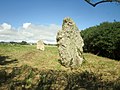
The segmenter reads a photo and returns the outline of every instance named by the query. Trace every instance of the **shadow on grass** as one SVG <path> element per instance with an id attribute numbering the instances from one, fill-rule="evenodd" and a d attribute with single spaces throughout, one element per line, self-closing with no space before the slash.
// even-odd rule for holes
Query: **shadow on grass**
<path id="1" fill-rule="evenodd" d="M 8 75 L 6 71 L 3 76 L 6 77 L 6 78 L 2 84 L 1 85 L 2 88 L 7 87 L 8 90 L 41 90 L 120 90 L 120 77 L 114 80 L 108 81 L 106 81 L 102 79 L 102 75 L 99 75 L 92 72 L 86 71 L 81 71 L 83 72 L 78 71 L 72 72 L 54 70 L 44 70 L 39 71 L 38 69 L 35 69 L 29 66 L 22 66 L 18 68 L 13 68 L 13 71 L 10 73 Z M 109 78 L 108 76 L 107 78 Z"/>
<path id="2" fill-rule="evenodd" d="M 35 89 L 38 90 L 57 90 L 55 89 L 60 90 L 99 90 L 97 89 L 102 90 L 120 90 L 120 78 L 116 79 L 118 80 L 112 81 L 106 81 L 102 80 L 101 75 L 96 75 L 92 72 L 85 71 L 81 73 L 79 72 L 72 72 L 68 74 L 65 72 L 49 71 L 45 73 L 44 73 L 41 78 L 41 81 L 39 83 L 37 88 Z"/>
<path id="3" fill-rule="evenodd" d="M 0 54 L 0 65 L 5 65 L 13 63 L 15 63 L 19 60 L 16 59 L 13 59 L 13 60 L 8 56 L 1 56 Z"/>

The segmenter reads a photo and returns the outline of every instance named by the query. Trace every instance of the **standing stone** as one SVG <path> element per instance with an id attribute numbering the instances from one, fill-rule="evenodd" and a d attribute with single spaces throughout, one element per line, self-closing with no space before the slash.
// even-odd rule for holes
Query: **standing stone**
<path id="1" fill-rule="evenodd" d="M 44 42 L 41 40 L 40 39 L 37 43 L 37 49 L 40 50 L 44 51 L 45 47 L 44 49 Z"/>
<path id="2" fill-rule="evenodd" d="M 57 39 L 56 37 L 57 41 L 58 47 L 60 58 L 60 63 L 66 67 L 76 68 L 82 64 L 83 60 L 84 60 L 82 56 L 83 50 L 83 44 L 84 46 L 83 40 L 80 34 L 80 32 L 76 25 L 72 19 L 68 17 L 69 18 L 65 18 L 63 21 L 62 30 L 60 30 L 57 34 Z"/>

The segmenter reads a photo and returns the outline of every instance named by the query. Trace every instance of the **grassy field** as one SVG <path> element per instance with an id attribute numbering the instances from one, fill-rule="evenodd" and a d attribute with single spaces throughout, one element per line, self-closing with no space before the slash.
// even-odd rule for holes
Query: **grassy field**
<path id="1" fill-rule="evenodd" d="M 41 51 L 36 49 L 36 46 L 32 45 L 0 45 L 0 79 L 0 84 L 1 88 L 0 89 L 7 90 L 9 86 L 11 90 L 25 90 L 23 89 L 32 90 L 99 90 L 116 90 L 120 89 L 120 62 L 106 58 L 100 57 L 97 56 L 89 53 L 84 53 L 84 56 L 86 60 L 81 67 L 80 67 L 76 70 L 72 70 L 68 68 L 62 67 L 58 61 L 59 57 L 57 47 L 53 46 L 45 46 L 45 51 Z M 20 82 L 19 85 L 15 84 L 19 82 Z"/>
<path id="2" fill-rule="evenodd" d="M 4 62 L 4 65 L 1 66 L 13 66 L 11 65 L 15 66 L 28 65 L 36 68 L 43 69 L 61 69 L 61 65 L 58 62 L 59 55 L 58 54 L 57 48 L 55 47 L 46 46 L 45 49 L 45 51 L 41 51 L 36 49 L 36 46 L 25 45 L 21 46 L 23 45 L 15 45 L 17 46 L 11 45 L 1 45 L 0 48 L 0 57 L 3 58 L 1 57 L 6 57 L 6 60 L 2 62 Z M 8 61 L 7 60 L 7 59 L 14 62 L 12 62 L 12 63 Z"/>

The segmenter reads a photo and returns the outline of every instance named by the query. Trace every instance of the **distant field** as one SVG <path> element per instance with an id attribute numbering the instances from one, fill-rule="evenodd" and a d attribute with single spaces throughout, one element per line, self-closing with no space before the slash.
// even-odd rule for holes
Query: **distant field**
<path id="1" fill-rule="evenodd" d="M 58 52 L 57 47 L 53 46 L 45 46 L 45 51 L 43 51 L 37 50 L 35 45 L 0 45 L 0 68 L 7 67 L 5 68 L 14 67 L 19 67 L 23 65 L 26 65 L 32 67 L 32 68 L 36 68 L 41 71 L 52 70 L 54 73 L 54 71 L 67 73 L 68 75 L 67 77 L 72 74 L 75 75 L 82 75 L 83 73 L 85 74 L 84 76 L 85 80 L 89 80 L 84 82 L 86 82 L 86 85 L 90 79 L 95 80 L 96 83 L 94 84 L 98 83 L 97 80 L 98 79 L 100 80 L 99 84 L 102 85 L 105 83 L 107 83 L 107 86 L 110 87 L 111 87 L 112 84 L 115 88 L 120 86 L 120 62 L 118 61 L 112 60 L 107 58 L 99 57 L 95 55 L 87 53 L 84 53 L 84 56 L 86 60 L 81 67 L 76 70 L 72 70 L 72 71 L 68 68 L 66 68 L 60 65 L 59 61 L 58 63 L 59 56 Z M 53 76 L 55 75 L 53 74 L 52 74 Z M 80 79 L 81 81 L 80 77 L 78 80 Z M 92 80 L 91 84 L 93 82 Z M 99 86 L 100 85 L 96 86 L 99 87 Z M 86 86 L 87 88 L 89 87 L 87 86 Z M 90 76 L 85 76 L 88 75 Z M 76 77 L 71 77 L 74 78 Z M 1 68 L 0 70 L 2 70 Z M 68 79 L 70 79 L 69 77 Z M 76 78 L 75 80 L 77 80 Z M 115 90 L 117 90 L 116 88 Z M 92 85 L 93 87 L 93 84 Z"/>

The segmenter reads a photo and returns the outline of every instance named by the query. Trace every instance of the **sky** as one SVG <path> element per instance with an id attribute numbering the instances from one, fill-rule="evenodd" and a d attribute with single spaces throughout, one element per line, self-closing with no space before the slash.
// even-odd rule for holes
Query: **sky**
<path id="1" fill-rule="evenodd" d="M 0 0 L 0 41 L 19 41 L 36 42 L 41 39 L 42 40 L 46 43 L 56 43 L 56 34 L 61 28 L 63 19 L 66 17 L 70 17 L 73 19 L 80 30 L 84 30 L 86 28 L 93 26 L 98 25 L 103 22 L 107 21 L 109 22 L 113 22 L 114 20 L 119 21 L 120 21 L 120 4 L 112 3 L 106 3 L 100 4 L 95 7 L 93 7 L 87 3 L 83 0 Z M 100 1 L 98 0 L 92 0 L 95 1 Z"/>

